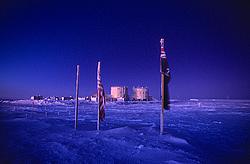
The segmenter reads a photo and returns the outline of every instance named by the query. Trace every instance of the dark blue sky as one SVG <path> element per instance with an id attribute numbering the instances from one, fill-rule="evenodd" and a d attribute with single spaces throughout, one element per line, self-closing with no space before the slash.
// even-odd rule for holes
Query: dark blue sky
<path id="1" fill-rule="evenodd" d="M 160 46 L 159 41 L 162 36 L 166 39 L 166 49 L 172 76 L 170 84 L 170 94 L 172 98 L 250 98 L 250 15 L 250 5 L 241 1 L 164 1 L 105 1 L 10 1 L 0 1 L 0 98 L 27 98 L 38 93 L 45 96 L 52 95 L 74 95 L 76 64 L 80 64 L 80 96 L 87 95 L 94 93 L 96 88 L 96 68 L 98 59 L 102 62 L 102 79 L 105 89 L 109 94 L 111 85 L 127 85 L 130 89 L 134 86 L 148 86 L 152 95 L 158 98 L 160 91 L 159 57 L 160 53 Z"/>

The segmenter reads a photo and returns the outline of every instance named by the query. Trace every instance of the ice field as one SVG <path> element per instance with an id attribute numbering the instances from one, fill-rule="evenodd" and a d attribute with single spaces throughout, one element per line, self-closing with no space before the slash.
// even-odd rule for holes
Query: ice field
<path id="1" fill-rule="evenodd" d="M 1 146 L 0 157 L 0 163 L 144 163 L 243 163 L 250 163 L 250 100 L 195 100 L 173 100 L 171 104 L 171 111 L 165 111 L 165 135 L 159 135 L 160 102 L 140 102 L 106 103 L 106 117 L 104 122 L 101 122 L 101 130 L 98 134 L 96 130 L 97 110 L 97 104 L 88 102 L 80 102 L 79 111 L 79 126 L 77 131 L 74 130 L 74 101 L 38 101 L 24 100 L 0 101 L 0 125 L 1 135 L 0 142 Z"/>

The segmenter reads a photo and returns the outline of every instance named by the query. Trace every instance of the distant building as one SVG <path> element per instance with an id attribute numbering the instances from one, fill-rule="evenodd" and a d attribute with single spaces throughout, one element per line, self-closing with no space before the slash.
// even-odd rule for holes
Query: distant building
<path id="1" fill-rule="evenodd" d="M 149 101 L 149 91 L 147 87 L 133 87 L 133 100 L 142 101 Z"/>
<path id="2" fill-rule="evenodd" d="M 114 101 L 114 100 L 111 95 L 107 94 L 105 94 L 105 100 L 108 101 Z"/>
<path id="3" fill-rule="evenodd" d="M 61 97 L 61 100 L 71 100 L 75 99 L 71 96 L 69 97 Z"/>
<path id="4" fill-rule="evenodd" d="M 97 94 L 94 94 L 90 96 L 90 101 L 98 102 L 97 101 Z"/>
<path id="5" fill-rule="evenodd" d="M 79 97 L 78 100 L 83 101 L 83 100 L 87 100 L 86 97 Z"/>
<path id="6" fill-rule="evenodd" d="M 91 100 L 91 96 L 86 96 L 85 95 L 84 100 L 89 101 Z"/>
<path id="7" fill-rule="evenodd" d="M 94 101 L 92 102 L 97 102 L 98 101 L 97 98 L 97 94 L 93 94 L 93 95 L 86 97 L 85 100 Z M 111 95 L 107 94 L 105 94 L 105 100 L 108 101 L 113 101 Z"/>
<path id="8" fill-rule="evenodd" d="M 50 96 L 45 99 L 50 100 L 55 100 L 55 101 L 59 100 L 59 97 L 55 96 Z"/>
<path id="9" fill-rule="evenodd" d="M 119 100 L 117 101 L 121 100 L 119 101 L 124 101 L 128 100 L 128 88 L 124 86 L 123 87 L 119 86 L 112 86 L 111 89 L 111 95 L 112 99 Z"/>
<path id="10" fill-rule="evenodd" d="M 39 95 L 37 96 L 33 96 L 32 95 L 31 100 L 43 100 L 44 98 L 44 97 Z"/>

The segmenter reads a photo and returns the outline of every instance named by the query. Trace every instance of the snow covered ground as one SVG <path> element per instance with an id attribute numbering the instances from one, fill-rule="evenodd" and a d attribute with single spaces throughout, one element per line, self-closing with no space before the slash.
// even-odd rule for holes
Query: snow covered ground
<path id="1" fill-rule="evenodd" d="M 80 102 L 79 117 L 79 127 L 77 131 L 74 130 L 74 101 L 35 101 L 27 100 L 5 101 L 0 101 L 0 130 L 1 134 L 0 143 L 1 147 L 0 156 L 0 163 L 250 163 L 250 100 L 200 100 L 195 99 L 191 100 L 173 100 L 171 106 L 171 111 L 165 111 L 165 135 L 159 135 L 159 126 L 160 102 L 144 102 L 108 103 L 106 106 L 106 117 L 105 121 L 101 123 L 101 130 L 98 134 L 96 130 L 97 108 L 97 103 Z"/>

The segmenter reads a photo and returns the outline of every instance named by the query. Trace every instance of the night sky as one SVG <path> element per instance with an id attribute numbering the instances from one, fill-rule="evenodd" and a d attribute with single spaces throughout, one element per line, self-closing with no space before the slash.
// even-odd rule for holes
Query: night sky
<path id="1" fill-rule="evenodd" d="M 76 64 L 80 64 L 80 96 L 93 94 L 96 90 L 96 73 L 97 61 L 101 60 L 102 79 L 106 92 L 110 94 L 110 85 L 124 85 L 129 87 L 130 95 L 134 86 L 147 86 L 152 96 L 159 98 L 160 92 L 160 74 L 159 70 L 160 44 L 160 38 L 164 37 L 166 41 L 166 50 L 172 77 L 169 85 L 171 98 L 227 98 L 250 99 L 250 5 L 241 1 L 212 1 L 208 0 L 186 1 L 173 0 L 153 1 L 81 1 L 19 1 L 5 0 L 0 2 L 0 98 L 28 98 L 33 95 L 40 94 L 46 96 L 75 96 Z"/>

